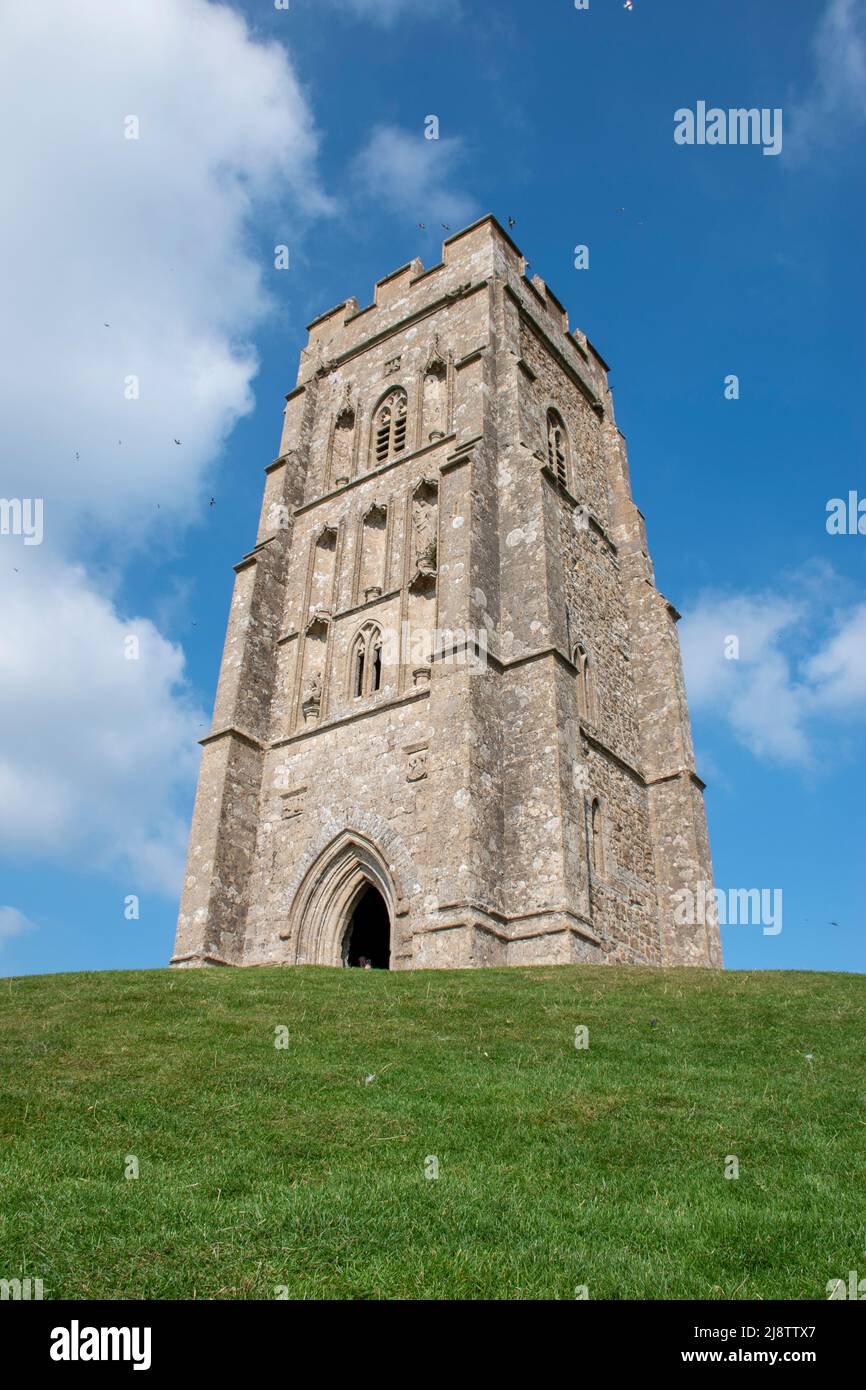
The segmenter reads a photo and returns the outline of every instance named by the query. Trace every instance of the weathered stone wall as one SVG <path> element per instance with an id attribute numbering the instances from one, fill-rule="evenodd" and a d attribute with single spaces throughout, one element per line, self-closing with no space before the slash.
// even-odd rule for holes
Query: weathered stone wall
<path id="1" fill-rule="evenodd" d="M 624 446 L 615 428 L 604 363 L 541 279 L 527 280 L 523 257 L 499 225 L 489 217 L 445 243 L 442 264 L 425 271 L 416 260 L 378 283 L 370 307 L 348 300 L 311 324 L 296 387 L 287 397 L 279 457 L 268 467 L 257 545 L 238 567 L 211 736 L 205 741 L 174 963 L 339 963 L 340 912 L 360 882 L 379 887 L 391 921 L 391 964 L 396 968 L 595 961 L 717 963 L 717 935 L 675 928 L 671 909 L 680 886 L 712 875 L 672 612 L 654 588 L 642 520 L 631 498 Z M 547 410 L 556 410 L 568 437 L 566 477 L 549 466 Z M 580 694 L 579 643 L 590 657 L 594 692 L 591 709 Z"/>

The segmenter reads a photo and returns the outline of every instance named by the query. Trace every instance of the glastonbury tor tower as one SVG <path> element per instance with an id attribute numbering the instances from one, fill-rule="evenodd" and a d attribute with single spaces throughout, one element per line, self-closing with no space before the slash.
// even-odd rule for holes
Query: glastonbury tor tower
<path id="1" fill-rule="evenodd" d="M 527 277 L 525 257 L 489 215 L 445 241 L 441 263 L 426 271 L 417 259 L 377 282 L 372 305 L 348 300 L 314 321 L 286 407 L 278 457 L 268 466 L 256 546 L 238 563 L 213 720 L 203 751 L 172 965 L 361 964 L 398 969 L 589 963 L 720 966 L 716 921 L 681 924 L 683 892 L 714 902 L 702 783 L 696 774 L 674 607 L 656 589 L 642 517 L 632 499 L 624 441 L 615 424 L 606 364 L 539 276 Z"/>

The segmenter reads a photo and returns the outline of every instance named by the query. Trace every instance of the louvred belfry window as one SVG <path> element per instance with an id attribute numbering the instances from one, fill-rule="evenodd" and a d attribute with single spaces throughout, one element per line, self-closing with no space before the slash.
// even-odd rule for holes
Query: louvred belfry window
<path id="1" fill-rule="evenodd" d="M 374 441 L 375 459 L 377 463 L 383 463 L 391 457 L 404 451 L 406 443 L 407 419 L 407 397 L 404 391 L 398 389 L 390 393 L 382 403 L 377 412 L 374 424 Z"/>
<path id="2" fill-rule="evenodd" d="M 548 440 L 548 460 L 551 470 L 563 486 L 568 486 L 568 442 L 565 427 L 560 417 L 556 411 L 550 409 L 547 416 Z"/>

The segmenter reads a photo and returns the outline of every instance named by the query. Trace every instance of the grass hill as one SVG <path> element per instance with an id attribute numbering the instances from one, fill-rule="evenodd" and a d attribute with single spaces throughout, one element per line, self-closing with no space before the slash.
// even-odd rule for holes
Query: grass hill
<path id="1" fill-rule="evenodd" d="M 826 1281 L 866 1267 L 862 1196 L 864 1129 L 864 980 L 856 975 L 566 967 L 455 972 L 386 973 L 315 968 L 91 973 L 0 981 L 0 1278 L 42 1277 L 47 1298 L 273 1298 L 281 1288 L 292 1298 L 571 1298 L 582 1284 L 593 1298 L 826 1298 Z M 589 1049 L 574 1047 L 579 1024 L 589 1028 Z M 725 1179 L 727 1156 L 739 1159 L 739 1178 Z"/>

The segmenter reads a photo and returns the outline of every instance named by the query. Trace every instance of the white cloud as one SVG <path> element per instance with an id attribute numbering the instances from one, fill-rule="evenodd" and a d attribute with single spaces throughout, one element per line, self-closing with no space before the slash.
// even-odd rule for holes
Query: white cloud
<path id="1" fill-rule="evenodd" d="M 69 530 L 91 520 L 125 530 L 126 547 L 143 539 L 150 523 L 188 517 L 201 500 L 202 478 L 236 419 L 251 408 L 250 383 L 257 366 L 248 337 L 266 312 L 274 244 L 294 242 L 309 218 L 327 207 L 314 173 L 317 139 L 308 105 L 283 47 L 253 41 L 237 12 L 199 0 L 147 0 L 147 4 L 121 5 L 114 0 L 78 0 L 73 7 L 44 4 L 13 5 L 5 14 L 0 76 L 8 120 L 0 256 L 6 274 L 0 401 L 4 427 L 4 493 L 45 497 L 47 538 L 67 545 Z M 125 380 L 139 377 L 140 400 L 125 400 Z M 140 121 L 140 138 L 123 138 L 128 115 Z"/>
<path id="2" fill-rule="evenodd" d="M 814 42 L 815 74 L 811 90 L 802 102 L 792 107 L 792 139 L 786 142 L 786 148 L 796 156 L 806 156 L 817 146 L 831 142 L 836 145 L 853 135 L 866 123 L 866 13 L 860 0 L 829 0 L 820 20 Z"/>
<path id="3" fill-rule="evenodd" d="M 183 654 L 145 618 L 128 619 L 72 558 L 93 554 L 117 570 L 153 539 L 149 528 L 189 522 L 201 502 L 205 478 L 235 420 L 251 408 L 256 359 L 249 340 L 269 309 L 274 244 L 297 244 L 312 218 L 329 210 L 316 173 L 317 137 L 308 103 L 283 47 L 254 40 L 237 11 L 201 0 L 154 0 L 126 6 L 111 0 L 76 0 L 76 5 L 34 4 L 6 7 L 0 67 L 7 135 L 0 255 L 5 274 L 3 339 L 0 348 L 0 411 L 4 434 L 3 494 L 44 498 L 44 545 L 24 551 L 17 537 L 2 540 L 4 593 L 0 637 L 0 838 L 11 853 L 124 874 L 169 893 L 178 885 L 188 827 L 187 806 L 205 717 L 185 688 Z M 141 641 L 140 661 L 124 660 L 124 637 Z M 125 378 L 139 377 L 140 400 L 124 399 Z M 139 139 L 123 138 L 131 115 L 139 121 Z"/>
<path id="4" fill-rule="evenodd" d="M 728 725 L 734 736 L 757 756 L 786 764 L 808 765 L 813 759 L 819 730 L 831 718 L 866 716 L 866 604 L 838 611 L 828 626 L 822 589 L 831 579 L 825 575 L 820 583 L 805 582 L 797 602 L 782 594 L 705 594 L 683 620 L 680 634 L 690 703 L 696 711 L 705 711 Z M 739 652 L 736 657 L 726 656 L 726 650 Z"/>
<path id="5" fill-rule="evenodd" d="M 453 185 L 454 175 L 463 155 L 463 144 L 461 138 L 444 136 L 436 140 L 426 140 L 421 122 L 416 130 L 411 132 L 391 125 L 378 126 L 357 159 L 355 172 L 367 200 L 375 200 L 413 221 L 426 223 L 433 231 L 440 231 L 440 223 L 447 223 L 454 231 L 473 218 L 477 209 L 473 199 Z"/>
<path id="6" fill-rule="evenodd" d="M 27 931 L 36 929 L 36 925 L 19 910 L 11 906 L 0 906 L 0 949 L 11 937 Z"/>
<path id="7" fill-rule="evenodd" d="M 783 649 L 783 640 L 801 619 L 801 609 L 789 600 L 771 595 L 709 595 L 703 596 L 695 609 L 684 617 L 680 632 L 689 698 L 694 707 L 712 710 L 726 718 L 739 738 L 758 756 L 767 756 L 784 761 L 806 761 L 809 747 L 802 725 L 802 712 L 794 695 L 791 665 Z M 726 642 L 729 650 L 738 650 L 737 658 L 726 657 Z M 739 643 L 738 649 L 728 642 L 733 638 Z"/>
<path id="8" fill-rule="evenodd" d="M 0 725 L 6 734 L 0 760 L 0 838 L 7 853 L 61 860 L 82 867 L 135 875 L 135 881 L 171 894 L 180 882 L 188 822 L 174 809 L 177 796 L 190 788 L 197 760 L 197 741 L 205 732 L 206 717 L 185 690 L 183 653 L 144 619 L 122 620 L 108 599 L 93 591 L 80 568 L 30 565 L 6 591 L 0 635 Z M 127 659 L 127 638 L 138 640 L 139 659 Z"/>
<path id="9" fill-rule="evenodd" d="M 830 640 L 806 665 L 806 675 L 813 684 L 815 705 L 822 710 L 866 708 L 866 603 L 840 617 L 836 631 Z"/>

